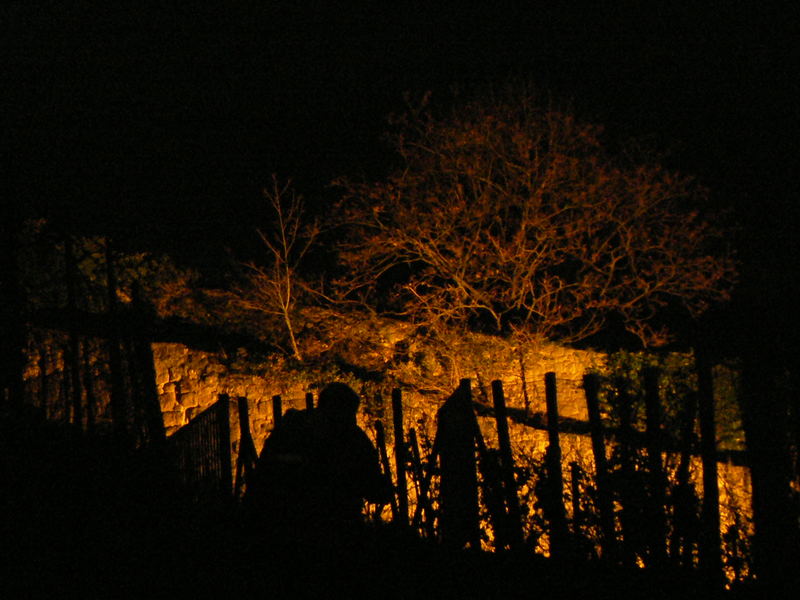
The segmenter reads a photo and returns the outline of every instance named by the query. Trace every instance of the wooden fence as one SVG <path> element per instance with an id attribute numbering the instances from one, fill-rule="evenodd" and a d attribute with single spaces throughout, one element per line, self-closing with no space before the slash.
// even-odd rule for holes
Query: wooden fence
<path id="1" fill-rule="evenodd" d="M 227 502 L 230 498 L 233 487 L 231 460 L 230 412 L 230 399 L 226 396 L 220 396 L 217 402 L 198 415 L 193 420 L 170 437 L 169 441 L 176 466 L 179 483 L 189 497 L 196 502 L 206 502 L 212 500 L 221 500 Z"/>
<path id="2" fill-rule="evenodd" d="M 722 579 L 724 567 L 741 560 L 742 556 L 724 556 L 721 538 L 717 462 L 731 459 L 716 451 L 713 422 L 699 422 L 700 442 L 693 435 L 699 410 L 689 411 L 683 430 L 668 435 L 664 427 L 656 370 L 644 371 L 645 429 L 640 432 L 631 420 L 629 388 L 618 380 L 612 392 L 621 407 L 620 422 L 612 426 L 601 418 L 599 399 L 602 381 L 595 375 L 587 375 L 583 382 L 589 421 L 581 424 L 559 418 L 555 373 L 546 374 L 547 413 L 545 422 L 519 415 L 511 417 L 505 403 L 501 381 L 492 382 L 493 407 L 472 400 L 470 380 L 465 380 L 439 410 L 436 439 L 427 455 L 421 455 L 414 427 L 404 431 L 399 389 L 393 393 L 394 453 L 386 449 L 382 422 L 376 422 L 378 448 L 385 471 L 392 477 L 396 496 L 392 503 L 393 520 L 401 527 L 414 529 L 417 534 L 462 546 L 482 547 L 488 533 L 495 550 L 524 548 L 534 542 L 521 514 L 539 513 L 542 519 L 540 535 L 545 535 L 550 556 L 580 558 L 599 557 L 614 564 L 662 567 L 669 565 L 700 569 L 714 582 Z M 508 432 L 509 421 L 546 431 L 548 440 L 540 470 L 533 475 L 534 494 L 527 506 L 520 506 L 519 473 Z M 591 442 L 591 472 L 576 463 L 564 464 L 561 447 L 564 425 L 570 435 L 587 436 Z M 489 447 L 478 428 L 476 413 L 495 418 L 498 448 Z M 695 396 L 685 399 L 686 405 L 705 402 L 703 419 L 714 418 L 707 405 L 712 392 L 706 379 L 700 391 L 706 399 Z M 727 551 L 737 554 L 746 544 L 744 531 L 727 530 L 728 535 L 740 537 Z M 702 469 L 702 489 L 689 480 L 689 462 Z M 679 463 L 668 478 L 665 465 L 674 456 Z M 728 577 L 740 577 L 746 568 L 735 573 L 727 567 Z"/>

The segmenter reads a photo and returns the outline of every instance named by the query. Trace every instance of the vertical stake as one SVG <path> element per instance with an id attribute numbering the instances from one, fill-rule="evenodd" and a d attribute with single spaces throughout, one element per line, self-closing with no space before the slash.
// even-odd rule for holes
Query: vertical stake
<path id="1" fill-rule="evenodd" d="M 395 449 L 395 461 L 397 477 L 398 504 L 399 516 L 399 524 L 403 527 L 408 526 L 408 497 L 406 475 L 406 465 L 407 461 L 406 456 L 403 426 L 403 412 L 400 389 L 394 388 L 392 391 L 392 403 Z"/>
<path id="2" fill-rule="evenodd" d="M 234 493 L 237 498 L 241 495 L 243 489 L 247 484 L 249 478 L 255 467 L 258 457 L 252 437 L 250 428 L 249 409 L 247 397 L 238 397 L 237 401 L 240 439 L 239 444 L 239 450 L 236 465 L 236 470 L 234 486 Z"/>
<path id="3" fill-rule="evenodd" d="M 601 543 L 604 558 L 614 561 L 617 555 L 613 504 L 609 482 L 603 427 L 599 405 L 599 390 L 600 382 L 597 374 L 586 374 L 583 379 L 583 387 L 586 398 L 595 468 L 595 481 L 598 497 L 598 508 L 600 515 L 600 523 L 602 536 Z"/>
<path id="4" fill-rule="evenodd" d="M 509 432 L 506 406 L 502 382 L 494 379 L 491 384 L 500 451 L 502 474 L 508 518 L 508 539 L 512 549 L 520 549 L 523 544 L 523 538 L 522 523 L 516 483 L 514 476 L 514 464 Z"/>
<path id="5" fill-rule="evenodd" d="M 569 536 L 567 526 L 563 492 L 563 476 L 561 462 L 562 457 L 560 448 L 556 378 L 555 372 L 546 372 L 545 377 L 546 405 L 547 409 L 548 446 L 546 455 L 547 463 L 549 517 L 550 523 L 551 553 L 552 557 L 564 557 L 567 553 Z"/>
<path id="6" fill-rule="evenodd" d="M 712 367 L 703 348 L 697 348 L 695 352 L 698 381 L 698 403 L 700 427 L 700 438 L 703 479 L 703 497 L 701 510 L 700 555 L 700 566 L 716 584 L 722 580 L 719 497 L 714 395 Z"/>

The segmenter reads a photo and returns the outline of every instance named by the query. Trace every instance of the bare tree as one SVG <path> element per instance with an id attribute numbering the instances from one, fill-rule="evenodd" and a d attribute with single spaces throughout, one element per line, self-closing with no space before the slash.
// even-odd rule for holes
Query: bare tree
<path id="1" fill-rule="evenodd" d="M 533 93 L 518 92 L 466 102 L 446 117 L 436 117 L 424 107 L 403 115 L 393 141 L 401 166 L 385 180 L 375 183 L 338 182 L 346 189 L 341 210 L 352 234 L 341 255 L 352 281 L 376 294 L 389 283 L 391 291 L 382 301 L 397 312 L 427 326 L 460 325 L 498 333 L 576 341 L 598 332 L 614 314 L 648 346 L 664 342 L 670 331 L 654 325 L 665 308 L 679 306 L 689 315 L 698 315 L 712 303 L 727 298 L 736 265 L 724 248 L 723 230 L 700 216 L 707 192 L 692 179 L 623 154 L 612 156 L 602 142 L 600 127 L 583 123 L 570 113 L 540 105 Z"/>
<path id="2" fill-rule="evenodd" d="M 245 286 L 237 290 L 236 302 L 240 308 L 260 314 L 270 319 L 277 318 L 285 330 L 292 356 L 301 361 L 303 357 L 298 343 L 296 322 L 300 298 L 310 289 L 298 269 L 318 236 L 319 230 L 316 220 L 305 220 L 303 201 L 291 188 L 291 181 L 281 185 L 274 174 L 270 187 L 264 190 L 264 195 L 273 218 L 272 226 L 266 232 L 259 229 L 258 233 L 267 251 L 267 259 L 262 265 L 251 261 L 245 265 L 247 270 Z"/>

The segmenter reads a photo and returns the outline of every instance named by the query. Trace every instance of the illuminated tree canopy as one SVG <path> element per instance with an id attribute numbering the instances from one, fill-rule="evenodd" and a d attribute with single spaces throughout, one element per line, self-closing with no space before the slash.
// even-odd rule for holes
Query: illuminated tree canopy
<path id="1" fill-rule="evenodd" d="M 693 180 L 628 152 L 612 154 L 604 144 L 600 127 L 578 121 L 571 113 L 541 104 L 533 93 L 509 93 L 467 101 L 446 116 L 436 116 L 425 105 L 402 116 L 392 140 L 401 164 L 386 180 L 366 183 L 341 180 L 345 193 L 340 209 L 351 234 L 341 250 L 349 285 L 400 314 L 429 327 L 463 325 L 497 333 L 575 341 L 599 332 L 613 315 L 648 346 L 665 342 L 670 334 L 659 317 L 668 307 L 696 317 L 713 303 L 727 299 L 736 265 L 724 248 L 724 230 L 702 214 L 708 192 Z"/>

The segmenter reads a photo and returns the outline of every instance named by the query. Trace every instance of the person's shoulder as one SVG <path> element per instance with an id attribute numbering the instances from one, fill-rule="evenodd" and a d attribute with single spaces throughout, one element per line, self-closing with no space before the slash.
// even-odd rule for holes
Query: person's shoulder
<path id="1" fill-rule="evenodd" d="M 361 428 L 354 425 L 353 427 L 348 429 L 346 437 L 349 444 L 360 449 L 373 451 L 375 447 L 373 442 L 367 433 Z"/>
<path id="2" fill-rule="evenodd" d="M 310 418 L 306 410 L 290 409 L 283 414 L 279 426 L 273 429 L 265 441 L 262 454 L 294 447 L 301 443 L 307 438 L 310 427 Z"/>
<path id="3" fill-rule="evenodd" d="M 281 427 L 299 427 L 308 426 L 311 419 L 308 409 L 292 409 L 287 410 L 282 417 Z"/>

